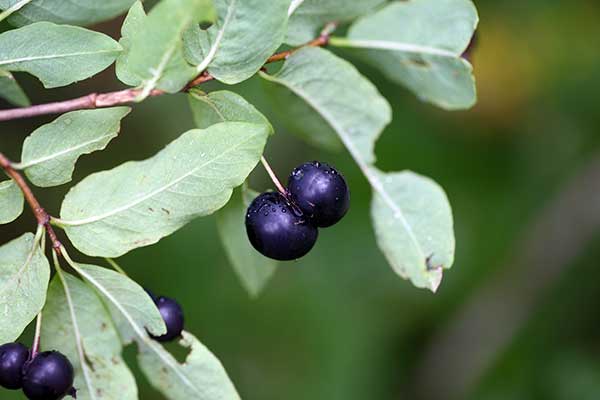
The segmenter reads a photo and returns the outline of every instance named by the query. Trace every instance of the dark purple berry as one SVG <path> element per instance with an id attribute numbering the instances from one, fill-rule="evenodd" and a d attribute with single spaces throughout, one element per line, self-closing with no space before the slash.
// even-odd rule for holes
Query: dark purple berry
<path id="1" fill-rule="evenodd" d="M 30 353 L 27 347 L 19 343 L 8 343 L 0 346 L 0 386 L 12 390 L 19 389 L 22 387 L 23 365 L 27 362 Z"/>
<path id="2" fill-rule="evenodd" d="M 176 301 L 170 298 L 161 296 L 161 297 L 156 298 L 155 303 L 166 325 L 167 331 L 163 336 L 151 336 L 156 340 L 160 342 L 168 342 L 180 337 L 184 327 L 184 317 L 182 308 Z"/>
<path id="3" fill-rule="evenodd" d="M 23 391 L 29 400 L 56 400 L 61 399 L 68 394 L 74 395 L 73 383 L 74 377 L 74 372 L 72 364 L 64 355 L 57 351 L 48 351 L 37 354 L 34 359 L 25 366 L 23 380 Z"/>
<path id="4" fill-rule="evenodd" d="M 328 227 L 338 222 L 348 211 L 350 204 L 350 193 L 344 177 L 334 168 L 326 164 L 315 161 L 299 165 L 291 174 L 288 181 L 288 189 L 291 199 L 314 224 L 319 227 Z"/>
<path id="5" fill-rule="evenodd" d="M 248 237 L 254 248 L 267 257 L 278 260 L 294 260 L 306 255 L 312 248 L 317 240 L 318 230 L 303 216 L 301 212 L 291 205 L 284 196 L 276 192 L 268 192 L 260 195 L 252 202 L 247 211 L 245 223 Z"/>

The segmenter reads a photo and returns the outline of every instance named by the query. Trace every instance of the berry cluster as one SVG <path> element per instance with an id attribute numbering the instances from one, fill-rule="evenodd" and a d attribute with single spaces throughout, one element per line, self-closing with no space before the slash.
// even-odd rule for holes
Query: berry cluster
<path id="1" fill-rule="evenodd" d="M 74 375 L 73 367 L 69 360 L 62 353 L 55 351 L 49 351 L 38 353 L 32 359 L 29 348 L 19 343 L 10 343 L 0 346 L 0 386 L 13 390 L 22 389 L 27 398 L 31 400 L 56 400 L 61 399 L 67 395 L 74 397 L 76 392 L 73 387 Z"/>
<path id="2" fill-rule="evenodd" d="M 255 249 L 267 257 L 278 260 L 294 260 L 306 255 L 312 248 L 317 240 L 319 227 L 329 227 L 340 221 L 349 209 L 350 201 L 350 193 L 344 178 L 336 169 L 325 163 L 314 161 L 301 165 L 294 169 L 289 178 L 286 193 L 270 192 L 262 193 L 251 203 L 247 211 L 245 223 L 249 240 Z"/>
<path id="3" fill-rule="evenodd" d="M 164 321 L 167 329 L 166 333 L 160 336 L 156 336 L 150 335 L 153 339 L 159 342 L 168 342 L 180 337 L 184 327 L 184 317 L 182 308 L 175 300 L 167 297 L 161 296 L 158 297 L 148 290 L 146 291 L 155 303 Z"/>

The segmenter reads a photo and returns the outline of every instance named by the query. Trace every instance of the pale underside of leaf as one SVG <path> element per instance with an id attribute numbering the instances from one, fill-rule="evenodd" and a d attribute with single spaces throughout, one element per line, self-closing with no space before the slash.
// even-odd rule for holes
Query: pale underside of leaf
<path id="1" fill-rule="evenodd" d="M 24 199 L 22 192 L 13 180 L 8 180 L 0 182 L 0 224 L 4 224 L 12 222 L 23 213 Z"/>
<path id="2" fill-rule="evenodd" d="M 40 248 L 39 243 L 43 231 L 40 227 L 36 235 L 28 233 L 0 247 L 0 342 L 5 343 L 14 341 L 41 310 L 45 301 L 50 272 L 48 262 Z"/>
<path id="3" fill-rule="evenodd" d="M 30 73 L 40 79 L 46 88 L 52 88 L 66 85 L 89 77 L 103 70 L 114 62 L 122 47 L 111 38 L 103 34 L 77 27 L 64 25 L 57 25 L 47 22 L 39 22 L 17 29 L 8 31 L 0 34 L 0 68 L 11 71 L 22 71 Z"/>
<path id="4" fill-rule="evenodd" d="M 64 114 L 51 123 L 44 125 L 33 132 L 24 142 L 21 163 L 15 165 L 15 168 L 24 170 L 28 177 L 35 185 L 45 187 L 60 185 L 71 180 L 76 161 L 80 156 L 104 149 L 113 138 L 117 136 L 120 129 L 120 121 L 132 110 L 127 107 L 116 107 L 111 108 L 92 110 L 80 110 Z"/>
<path id="5" fill-rule="evenodd" d="M 87 254 L 108 257 L 116 257 L 132 249 L 153 243 L 177 230 L 194 218 L 210 214 L 222 207 L 228 201 L 233 188 L 241 184 L 259 161 L 269 132 L 268 127 L 262 124 L 227 122 L 214 125 L 204 130 L 193 130 L 184 134 L 155 156 L 145 161 L 126 163 L 112 170 L 94 174 L 85 179 L 72 189 L 66 197 L 61 210 L 62 224 L 74 245 Z"/>

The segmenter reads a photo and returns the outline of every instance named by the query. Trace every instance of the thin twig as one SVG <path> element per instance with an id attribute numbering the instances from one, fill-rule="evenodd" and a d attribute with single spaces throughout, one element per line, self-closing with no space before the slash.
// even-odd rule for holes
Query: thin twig
<path id="1" fill-rule="evenodd" d="M 6 121 L 11 120 L 51 114 L 60 114 L 71 111 L 85 109 L 92 109 L 108 107 L 136 102 L 142 90 L 138 89 L 124 89 L 126 90 L 104 93 L 93 93 L 74 99 L 31 106 L 19 108 L 0 110 L 0 121 Z M 319 47 L 328 45 L 331 32 L 335 29 L 336 23 L 329 23 L 324 29 L 319 37 L 303 45 L 293 49 L 274 54 L 266 61 L 265 65 L 287 59 L 291 54 L 304 47 Z M 182 91 L 187 91 L 196 86 L 215 79 L 215 78 L 206 71 L 204 71 L 186 85 Z M 149 96 L 159 96 L 167 93 L 161 90 L 154 90 L 150 92 Z"/>
<path id="2" fill-rule="evenodd" d="M 36 218 L 38 222 L 38 224 L 44 226 L 50 238 L 54 251 L 60 254 L 61 244 L 56 235 L 50 223 L 51 218 L 49 214 L 44 210 L 31 190 L 29 186 L 21 174 L 14 169 L 10 160 L 0 153 L 0 166 L 10 178 L 12 178 L 19 187 Z"/>
<path id="3" fill-rule="evenodd" d="M 41 312 L 37 315 L 35 331 L 32 348 L 31 353 L 31 359 L 35 358 L 39 350 L 40 344 L 41 333 L 42 321 L 42 312 L 40 311 Z"/>
<path id="4" fill-rule="evenodd" d="M 261 162 L 263 166 L 269 175 L 271 179 L 280 193 L 285 196 L 287 195 L 287 191 L 286 190 L 279 180 L 271 167 L 263 155 L 261 158 Z"/>

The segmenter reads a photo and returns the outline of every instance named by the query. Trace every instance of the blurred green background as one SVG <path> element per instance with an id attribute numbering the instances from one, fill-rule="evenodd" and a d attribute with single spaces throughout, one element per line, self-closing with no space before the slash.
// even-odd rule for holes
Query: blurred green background
<path id="1" fill-rule="evenodd" d="M 302 260 L 282 266 L 261 297 L 250 301 L 229 265 L 217 236 L 214 217 L 197 220 L 154 246 L 133 251 L 118 261 L 137 281 L 158 293 L 177 298 L 185 308 L 188 327 L 221 359 L 244 400 L 493 399 L 588 400 L 600 398 L 600 267 L 600 109 L 598 104 L 600 59 L 597 40 L 600 36 L 600 2 L 576 0 L 476 1 L 481 16 L 479 43 L 474 56 L 480 103 L 468 112 L 448 113 L 419 102 L 403 88 L 388 82 L 375 70 L 356 63 L 393 105 L 394 119 L 377 145 L 378 166 L 385 170 L 410 169 L 434 178 L 446 189 L 454 210 L 457 245 L 456 263 L 446 274 L 438 294 L 416 289 L 393 273 L 375 245 L 369 218 L 370 188 L 347 154 L 329 154 L 307 146 L 286 132 L 262 91 L 261 82 L 255 78 L 235 89 L 267 115 L 278 129 L 268 146 L 267 155 L 281 178 L 302 161 L 317 159 L 333 163 L 344 173 L 352 188 L 352 209 L 345 221 L 323 232 L 314 251 Z M 124 122 L 121 135 L 105 151 L 81 158 L 76 171 L 76 181 L 96 170 L 110 168 L 128 160 L 146 158 L 193 125 L 184 95 L 156 97 L 139 105 Z M 119 87 L 112 69 L 95 78 L 69 88 L 46 91 L 31 76 L 17 75 L 35 103 L 63 99 L 95 91 L 108 91 Z M 0 150 L 18 160 L 23 137 L 52 116 L 0 125 Z M 1 228 L 0 237 L 2 244 L 35 226 L 28 211 L 15 222 Z M 43 203 L 55 215 L 67 187 L 36 191 Z M 138 373 L 142 400 L 162 399 Z M 252 178 L 255 189 L 269 188 L 266 174 L 258 167 Z M 117 38 L 121 19 L 95 27 Z M 0 389 L 0 399 L 15 399 L 23 397 Z M 125 352 L 135 369 L 134 348 Z"/>

